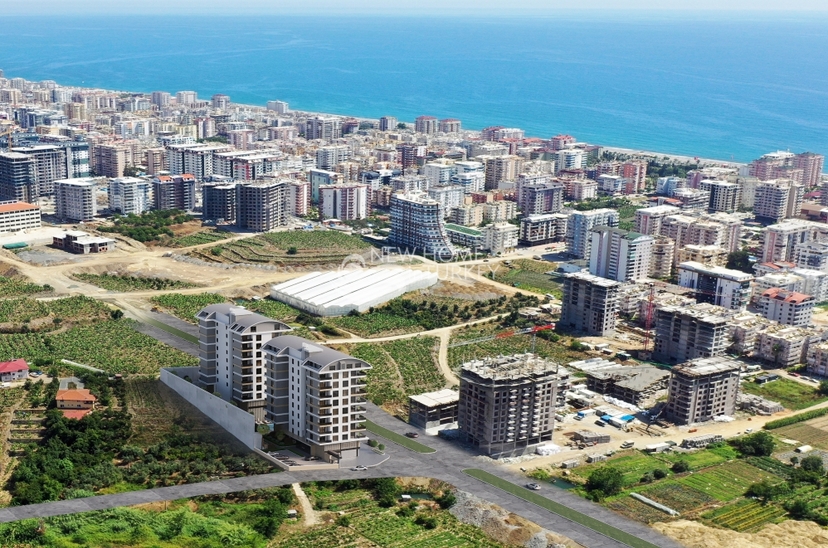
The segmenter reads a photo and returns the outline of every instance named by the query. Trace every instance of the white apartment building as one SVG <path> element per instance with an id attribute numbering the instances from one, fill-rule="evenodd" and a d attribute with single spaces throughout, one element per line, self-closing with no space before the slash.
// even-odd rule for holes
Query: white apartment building
<path id="1" fill-rule="evenodd" d="M 428 189 L 428 196 L 441 204 L 444 212 L 448 215 L 451 209 L 458 207 L 464 204 L 465 193 L 464 188 L 459 185 L 445 185 L 443 186 L 433 186 Z"/>
<path id="2" fill-rule="evenodd" d="M 367 362 L 296 336 L 282 335 L 267 341 L 262 348 L 265 357 L 266 381 L 266 416 L 275 426 L 306 447 L 311 455 L 328 462 L 337 462 L 343 458 L 358 457 L 360 442 L 366 438 L 364 422 L 366 373 L 371 367 Z"/>
<path id="3" fill-rule="evenodd" d="M 556 167 L 556 172 L 559 172 L 563 170 L 574 170 L 583 168 L 586 164 L 587 159 L 584 151 L 579 149 L 565 149 L 557 152 Z"/>
<path id="4" fill-rule="evenodd" d="M 333 145 L 329 146 L 324 146 L 319 148 L 316 153 L 316 167 L 320 169 L 331 170 L 338 164 L 348 160 L 351 156 L 351 148 L 347 145 Z"/>
<path id="5" fill-rule="evenodd" d="M 61 219 L 73 221 L 92 221 L 97 214 L 96 191 L 96 184 L 94 178 L 82 178 L 80 179 L 67 179 L 54 181 L 55 201 L 56 216 Z"/>
<path id="6" fill-rule="evenodd" d="M 240 408 L 253 414 L 261 421 L 265 418 L 266 378 L 266 365 L 262 346 L 273 338 L 290 331 L 290 327 L 283 323 L 252 312 L 244 308 L 224 303 L 204 307 L 196 316 L 199 327 L 199 383 L 201 387 L 227 401 L 232 401 Z"/>
<path id="7" fill-rule="evenodd" d="M 794 290 L 813 296 L 817 303 L 828 302 L 828 272 L 810 269 L 796 268 L 791 270 L 791 274 L 795 275 L 801 278 L 803 282 Z"/>
<path id="8" fill-rule="evenodd" d="M 513 251 L 517 247 L 518 243 L 519 227 L 507 222 L 501 222 L 484 227 L 481 231 L 483 235 L 483 242 L 484 248 L 495 254 L 507 253 Z"/>
<path id="9" fill-rule="evenodd" d="M 275 100 L 277 101 L 268 101 L 266 105 L 267 110 L 275 111 L 278 114 L 287 114 L 289 111 L 289 103 L 282 101 Z"/>
<path id="10" fill-rule="evenodd" d="M 679 286 L 693 289 L 697 300 L 701 302 L 706 302 L 732 310 L 744 309 L 750 300 L 751 286 L 754 276 L 743 272 L 714 266 L 709 266 L 694 262 L 686 262 L 678 265 Z"/>
<path id="11" fill-rule="evenodd" d="M 291 179 L 286 181 L 286 213 L 291 216 L 296 217 L 306 216 L 309 212 L 311 195 L 311 186 L 309 181 Z"/>
<path id="12" fill-rule="evenodd" d="M 359 183 L 343 183 L 345 184 L 328 185 L 320 187 L 320 214 L 323 219 L 338 219 L 344 221 L 360 220 L 366 218 L 370 210 L 369 206 L 370 198 L 367 185 Z"/>
<path id="13" fill-rule="evenodd" d="M 761 294 L 758 305 L 764 317 L 782 324 L 800 327 L 810 326 L 814 306 L 816 301 L 813 296 L 776 287 L 768 289 Z"/>
<path id="14" fill-rule="evenodd" d="M 16 232 L 24 230 L 36 229 L 41 227 L 41 210 L 39 206 L 23 202 L 15 201 L 4 201 L 0 203 L 0 233 L 9 232 Z"/>
<path id="15" fill-rule="evenodd" d="M 463 187 L 465 195 L 469 195 L 475 192 L 480 192 L 484 191 L 485 185 L 485 174 L 481 171 L 474 171 L 470 172 L 455 173 L 450 179 L 450 185 L 459 185 Z"/>
<path id="16" fill-rule="evenodd" d="M 645 278 L 649 275 L 654 237 L 610 227 L 597 227 L 592 230 L 592 237 L 589 272 L 593 275 L 621 282 L 636 281 Z"/>
<path id="17" fill-rule="evenodd" d="M 572 200 L 577 201 L 582 201 L 597 198 L 598 185 L 597 182 L 590 180 L 577 180 L 572 182 L 568 185 L 569 189 L 569 195 Z"/>
<path id="18" fill-rule="evenodd" d="M 669 197 L 672 197 L 677 189 L 686 187 L 686 179 L 673 176 L 668 177 L 661 177 L 657 179 L 656 186 L 656 193 L 660 195 L 665 195 Z"/>
<path id="19" fill-rule="evenodd" d="M 553 213 L 542 215 L 531 215 L 522 217 L 520 221 L 520 233 L 519 238 L 522 243 L 530 246 L 563 241 L 566 236 L 566 228 L 568 215 L 561 213 Z"/>
<path id="20" fill-rule="evenodd" d="M 733 212 L 737 210 L 741 204 L 741 192 L 738 184 L 725 181 L 704 179 L 699 184 L 699 189 L 710 192 L 709 211 L 714 212 L 718 211 L 725 212 Z"/>
<path id="21" fill-rule="evenodd" d="M 794 251 L 798 245 L 817 240 L 828 240 L 828 225 L 799 219 L 788 219 L 776 224 L 768 226 L 765 231 L 761 262 L 793 261 L 794 257 Z"/>
<path id="22" fill-rule="evenodd" d="M 430 198 L 423 192 L 415 192 L 403 193 L 398 192 L 391 195 L 391 231 L 388 238 L 390 244 L 440 259 L 448 259 L 454 256 L 455 251 L 447 235 L 444 223 L 444 214 L 440 203 Z"/>
<path id="23" fill-rule="evenodd" d="M 203 181 L 214 173 L 214 153 L 229 152 L 234 149 L 228 145 L 188 144 L 180 144 L 178 145 L 167 145 L 166 150 L 166 159 L 169 172 L 174 175 L 191 174 L 199 181 Z"/>
<path id="24" fill-rule="evenodd" d="M 133 177 L 124 177 L 110 180 L 108 188 L 109 205 L 111 210 L 118 213 L 126 215 L 131 214 L 139 215 L 144 212 L 150 210 L 153 202 L 152 195 L 152 183 L 146 180 Z"/>
<path id="25" fill-rule="evenodd" d="M 800 290 L 804 283 L 803 278 L 790 272 L 773 273 L 762 276 L 755 279 L 752 295 L 753 295 L 752 302 L 758 302 L 764 293 L 769 289 L 776 288 L 793 292 Z"/>
<path id="26" fill-rule="evenodd" d="M 804 194 L 804 189 L 802 185 L 791 180 L 783 179 L 774 179 L 776 180 L 761 181 L 756 186 L 754 202 L 754 214 L 759 218 L 778 222 L 784 219 L 797 217 L 800 213 Z"/>
<path id="27" fill-rule="evenodd" d="M 828 241 L 813 241 L 796 245 L 792 261 L 797 267 L 828 272 Z"/>
<path id="28" fill-rule="evenodd" d="M 457 173 L 457 168 L 451 160 L 445 160 L 437 162 L 432 162 L 428 163 L 423 166 L 422 174 L 429 179 L 431 186 L 439 186 L 448 185 L 451 181 L 452 177 Z"/>
<path id="29" fill-rule="evenodd" d="M 591 230 L 598 226 L 617 227 L 619 222 L 619 216 L 618 211 L 610 209 L 597 209 L 589 211 L 577 211 L 571 214 L 568 220 L 566 240 L 567 244 L 567 252 L 577 258 L 586 259 L 590 258 L 590 251 L 592 240 Z"/>

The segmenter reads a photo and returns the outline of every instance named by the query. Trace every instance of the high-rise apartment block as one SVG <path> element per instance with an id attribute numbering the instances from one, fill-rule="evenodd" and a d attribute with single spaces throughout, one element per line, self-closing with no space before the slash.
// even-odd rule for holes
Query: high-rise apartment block
<path id="1" fill-rule="evenodd" d="M 194 176 L 190 174 L 184 174 L 175 176 L 161 175 L 152 179 L 153 193 L 153 201 L 154 209 L 159 210 L 169 210 L 174 209 L 186 211 L 192 211 L 195 207 L 195 186 L 196 180 Z"/>
<path id="2" fill-rule="evenodd" d="M 567 247 L 567 252 L 574 257 L 581 259 L 589 259 L 592 241 L 591 230 L 598 226 L 606 226 L 612 228 L 618 227 L 619 217 L 618 211 L 610 209 L 597 209 L 589 211 L 577 211 L 570 215 L 567 227 L 567 233 L 566 237 Z"/>
<path id="3" fill-rule="evenodd" d="M 776 152 L 767 154 L 749 164 L 750 175 L 764 181 L 781 178 L 790 178 L 808 188 L 819 185 L 824 162 L 824 156 L 808 152 L 799 154 L 783 151 Z"/>
<path id="4" fill-rule="evenodd" d="M 737 211 L 741 204 L 741 189 L 739 185 L 732 182 L 717 180 L 702 180 L 699 185 L 699 189 L 710 193 L 710 198 L 708 210 L 711 212 L 727 212 L 729 213 Z"/>
<path id="5" fill-rule="evenodd" d="M 318 203 L 320 198 L 320 188 L 324 186 L 344 183 L 344 178 L 342 174 L 326 170 L 316 169 L 309 169 L 307 174 L 311 187 L 311 198 L 314 203 Z"/>
<path id="6" fill-rule="evenodd" d="M 440 119 L 438 128 L 441 133 L 459 133 L 461 129 L 461 120 L 453 118 L 448 118 L 446 119 Z"/>
<path id="7" fill-rule="evenodd" d="M 736 409 L 736 401 L 740 384 L 740 363 L 736 361 L 721 357 L 702 358 L 674 367 L 671 371 L 668 399 L 664 414 L 676 424 L 683 425 L 705 422 L 720 416 L 733 416 Z"/>
<path id="8" fill-rule="evenodd" d="M 39 195 L 36 180 L 36 168 L 34 160 L 27 155 L 15 152 L 0 152 L 0 200 L 7 201 L 18 201 L 32 203 L 36 201 Z"/>
<path id="9" fill-rule="evenodd" d="M 595 227 L 592 231 L 592 237 L 589 268 L 590 274 L 601 277 L 621 282 L 637 281 L 649 276 L 654 237 L 615 228 L 605 227 Z"/>
<path id="10" fill-rule="evenodd" d="M 347 160 L 351 157 L 351 151 L 349 145 L 333 145 L 321 147 L 316 151 L 316 167 L 325 170 L 333 170 L 338 164 Z"/>
<path id="11" fill-rule="evenodd" d="M 305 139 L 312 140 L 320 139 L 330 141 L 341 137 L 341 120 L 336 117 L 315 116 L 307 120 L 305 126 Z"/>
<path id="12" fill-rule="evenodd" d="M 662 363 L 682 363 L 692 359 L 723 355 L 730 343 L 728 320 L 720 314 L 713 313 L 703 306 L 698 308 L 682 306 L 663 306 L 656 308 L 654 321 L 655 332 L 652 359 Z"/>
<path id="13" fill-rule="evenodd" d="M 797 219 L 790 219 L 768 226 L 765 231 L 761 262 L 766 263 L 782 261 L 789 262 L 794 261 L 797 247 L 803 244 L 819 240 L 828 240 L 828 227 L 823 223 L 819 223 Z M 811 267 L 802 265 L 809 269 Z"/>
<path id="14" fill-rule="evenodd" d="M 779 222 L 784 219 L 798 217 L 801 210 L 804 193 L 804 187 L 800 184 L 788 179 L 776 179 L 759 182 L 756 187 L 754 202 L 754 214 L 758 219 L 775 222 Z"/>
<path id="15" fill-rule="evenodd" d="M 436 133 L 438 129 L 438 121 L 436 117 L 432 116 L 420 116 L 415 119 L 415 131 L 419 133 L 432 134 Z"/>
<path id="16" fill-rule="evenodd" d="M 709 266 L 694 262 L 686 262 L 678 264 L 678 285 L 693 289 L 695 298 L 700 302 L 705 302 L 733 310 L 744 309 L 750 301 L 751 286 L 754 276 L 740 271 L 714 266 Z"/>
<path id="17" fill-rule="evenodd" d="M 531 246 L 564 241 L 566 237 L 567 215 L 562 213 L 554 213 L 550 214 L 525 216 L 520 219 L 520 226 L 519 239 L 522 244 Z"/>
<path id="18" fill-rule="evenodd" d="M 171 99 L 171 95 L 169 92 L 159 91 L 154 91 L 151 95 L 151 103 L 157 107 L 161 108 L 169 106 Z"/>
<path id="19" fill-rule="evenodd" d="M 440 259 L 449 259 L 454 256 L 455 251 L 448 238 L 443 221 L 444 215 L 441 203 L 428 197 L 426 193 L 421 192 L 396 193 L 391 196 L 391 232 L 388 239 L 391 244 Z"/>
<path id="20" fill-rule="evenodd" d="M 370 210 L 369 206 L 370 198 L 367 185 L 359 183 L 346 183 L 334 185 L 320 186 L 320 214 L 322 219 L 338 219 L 344 221 L 360 220 L 366 218 Z"/>
<path id="21" fill-rule="evenodd" d="M 139 215 L 145 211 L 149 211 L 153 203 L 151 195 L 152 185 L 149 181 L 133 177 L 124 177 L 110 180 L 108 190 L 109 205 L 111 210 L 118 213 L 126 215 L 131 214 Z"/>
<path id="22" fill-rule="evenodd" d="M 542 444 L 552 440 L 558 382 L 557 365 L 531 354 L 522 354 L 474 361 L 463 364 L 460 371 L 460 392 L 458 412 L 458 425 L 463 436 L 471 444 L 492 457 L 523 455 Z"/>
<path id="23" fill-rule="evenodd" d="M 9 232 L 16 232 L 26 230 L 41 228 L 41 211 L 40 207 L 36 205 L 18 201 L 0 201 L 0 233 Z"/>
<path id="24" fill-rule="evenodd" d="M 300 217 L 308 215 L 310 209 L 311 197 L 311 186 L 309 181 L 292 179 L 286 181 L 286 214 L 293 217 Z"/>
<path id="25" fill-rule="evenodd" d="M 390 116 L 384 116 L 379 119 L 379 127 L 380 131 L 393 131 L 397 129 L 398 122 L 397 118 Z"/>
<path id="26" fill-rule="evenodd" d="M 184 106 L 190 106 L 194 104 L 198 101 L 197 92 L 193 91 L 180 91 L 176 93 L 176 104 Z"/>
<path id="27" fill-rule="evenodd" d="M 364 422 L 366 373 L 371 367 L 367 362 L 292 335 L 283 335 L 273 338 L 264 344 L 266 383 L 266 417 L 278 428 L 308 447 L 310 455 L 330 462 L 330 455 L 336 455 L 337 459 L 357 457 L 361 440 L 366 438 Z"/>
<path id="28" fill-rule="evenodd" d="M 234 403 L 240 408 L 253 414 L 260 420 L 265 420 L 266 386 L 266 364 L 262 346 L 273 338 L 290 331 L 290 327 L 283 323 L 252 312 L 244 308 L 222 303 L 205 307 L 196 316 L 199 327 L 199 384 L 204 389 Z"/>
<path id="29" fill-rule="evenodd" d="M 564 276 L 562 310 L 559 324 L 565 328 L 573 331 L 585 333 L 592 336 L 611 336 L 615 333 L 619 304 L 619 295 L 621 283 L 582 272 L 568 274 Z"/>
<path id="30" fill-rule="evenodd" d="M 214 154 L 233 151 L 232 147 L 225 145 L 193 144 L 178 144 L 166 146 L 167 165 L 170 173 L 174 175 L 189 174 L 193 176 L 199 181 L 204 181 L 215 173 L 214 168 Z"/>
<path id="31" fill-rule="evenodd" d="M 563 207 L 564 184 L 556 181 L 542 183 L 532 183 L 521 186 L 520 202 L 518 206 L 524 215 L 534 215 L 552 213 L 558 213 Z"/>
<path id="32" fill-rule="evenodd" d="M 202 200 L 203 220 L 219 223 L 235 224 L 237 220 L 237 183 L 218 183 L 216 184 L 205 184 L 202 189 Z"/>
<path id="33" fill-rule="evenodd" d="M 97 214 L 96 191 L 95 179 L 89 178 L 83 179 L 69 179 L 54 181 L 55 199 L 55 211 L 57 217 L 64 220 L 84 222 L 93 220 Z"/>
<path id="34" fill-rule="evenodd" d="M 278 101 L 268 101 L 266 105 L 267 110 L 274 111 L 278 114 L 287 114 L 289 111 L 289 104 L 286 102 L 276 100 Z"/>
<path id="35" fill-rule="evenodd" d="M 286 210 L 285 206 L 286 186 L 285 182 L 273 179 L 269 180 L 266 179 L 239 185 L 238 190 L 237 224 L 240 228 L 257 232 L 267 232 L 286 224 Z"/>

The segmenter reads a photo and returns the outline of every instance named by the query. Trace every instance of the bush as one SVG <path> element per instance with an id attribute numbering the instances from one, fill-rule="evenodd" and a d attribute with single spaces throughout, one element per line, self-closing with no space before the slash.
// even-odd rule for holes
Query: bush
<path id="1" fill-rule="evenodd" d="M 742 453 L 743 456 L 770 456 L 773 452 L 775 444 L 772 436 L 766 432 L 757 432 L 757 433 L 746 436 L 730 441 L 730 444 Z"/>
<path id="2" fill-rule="evenodd" d="M 824 467 L 822 459 L 818 456 L 814 455 L 812 456 L 808 456 L 802 459 L 800 463 L 800 468 L 805 471 L 809 472 L 813 472 L 822 475 L 824 474 Z"/>
<path id="3" fill-rule="evenodd" d="M 384 444 L 381 443 L 377 445 L 377 449 L 380 451 L 384 451 L 385 449 L 385 448 Z"/>
<path id="4" fill-rule="evenodd" d="M 777 429 L 780 428 L 826 415 L 828 412 L 828 407 L 822 408 L 797 414 L 792 416 L 766 423 L 763 428 L 767 430 Z"/>
<path id="5" fill-rule="evenodd" d="M 450 491 L 446 491 L 442 496 L 435 499 L 442 509 L 447 509 L 452 507 L 456 502 L 456 497 L 454 493 Z"/>
<path id="6" fill-rule="evenodd" d="M 690 466 L 688 462 L 684 460 L 680 460 L 675 462 L 671 468 L 674 473 L 682 473 L 686 472 L 690 470 Z"/>
<path id="7" fill-rule="evenodd" d="M 335 520 L 335 524 L 336 526 L 346 528 L 350 526 L 350 518 L 346 515 L 341 515 Z"/>
<path id="8" fill-rule="evenodd" d="M 370 447 L 375 448 L 379 445 L 378 444 L 377 440 L 371 439 L 369 439 L 367 443 Z"/>
<path id="9" fill-rule="evenodd" d="M 435 529 L 437 526 L 437 520 L 433 517 L 420 515 L 415 519 L 415 523 L 422 526 L 427 529 Z"/>
<path id="10" fill-rule="evenodd" d="M 662 469 L 656 469 L 653 471 L 653 475 L 655 479 L 662 479 L 666 477 L 668 475 L 666 471 Z"/>
<path id="11" fill-rule="evenodd" d="M 765 503 L 778 497 L 786 494 L 790 492 L 790 489 L 786 483 L 773 484 L 773 483 L 766 479 L 751 485 L 746 492 L 744 496 L 760 498 Z"/>
<path id="12" fill-rule="evenodd" d="M 623 487 L 623 474 L 621 470 L 612 465 L 608 465 L 595 469 L 589 476 L 585 485 L 586 490 L 591 493 L 595 492 L 602 498 L 605 496 L 611 496 L 619 493 Z"/>

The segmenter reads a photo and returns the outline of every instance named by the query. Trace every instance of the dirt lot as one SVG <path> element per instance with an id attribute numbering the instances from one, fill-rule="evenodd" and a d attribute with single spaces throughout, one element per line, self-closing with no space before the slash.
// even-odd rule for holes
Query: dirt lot
<path id="1" fill-rule="evenodd" d="M 757 533 L 739 533 L 724 529 L 709 527 L 699 523 L 685 520 L 678 521 L 657 523 L 651 525 L 657 530 L 690 548 L 820 548 L 828 545 L 828 531 L 813 522 L 786 521 L 780 524 L 770 524 Z"/>

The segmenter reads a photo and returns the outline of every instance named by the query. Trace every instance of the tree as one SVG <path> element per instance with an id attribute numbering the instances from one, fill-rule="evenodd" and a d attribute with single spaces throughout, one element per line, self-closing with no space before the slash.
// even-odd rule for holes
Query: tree
<path id="1" fill-rule="evenodd" d="M 288 248 L 287 253 L 289 255 L 295 255 L 299 252 L 298 251 L 297 247 L 293 246 L 292 246 Z"/>
<path id="2" fill-rule="evenodd" d="M 800 468 L 808 472 L 814 472 L 823 475 L 824 473 L 824 467 L 823 462 L 821 457 L 814 455 L 808 456 L 802 459 L 800 463 Z"/>
<path id="3" fill-rule="evenodd" d="M 136 177 L 144 172 L 136 166 L 126 166 L 123 171 L 123 175 L 126 177 Z"/>
<path id="4" fill-rule="evenodd" d="M 456 497 L 454 493 L 450 491 L 446 491 L 442 496 L 435 499 L 442 509 L 446 509 L 451 508 L 456 502 Z"/>
<path id="5" fill-rule="evenodd" d="M 620 469 L 611 465 L 598 468 L 591 473 L 588 478 L 585 486 L 588 492 L 598 492 L 605 496 L 611 496 L 619 493 L 623 487 L 623 474 Z"/>
<path id="6" fill-rule="evenodd" d="M 748 489 L 745 495 L 749 497 L 755 497 L 761 499 L 764 504 L 776 498 L 791 491 L 786 483 L 781 483 L 775 484 L 766 479 L 759 482 L 752 484 Z"/>
<path id="7" fill-rule="evenodd" d="M 746 273 L 753 274 L 753 265 L 749 258 L 749 252 L 746 250 L 742 250 L 729 253 L 727 259 L 726 268 L 741 271 Z"/>
<path id="8" fill-rule="evenodd" d="M 690 470 L 690 466 L 688 462 L 684 460 L 680 460 L 675 462 L 671 468 L 674 473 L 682 473 L 686 472 Z"/>
<path id="9" fill-rule="evenodd" d="M 828 380 L 822 380 L 819 385 L 818 392 L 823 395 L 828 395 Z"/>
<path id="10" fill-rule="evenodd" d="M 656 469 L 653 471 L 653 475 L 655 479 L 662 479 L 666 477 L 668 473 L 664 470 L 659 468 L 660 469 Z"/>
<path id="11" fill-rule="evenodd" d="M 115 309 L 110 312 L 110 315 L 113 320 L 117 320 L 121 319 L 124 315 L 123 311 L 119 309 Z"/>
<path id="12" fill-rule="evenodd" d="M 759 432 L 733 440 L 731 444 L 739 450 L 743 456 L 770 456 L 774 449 L 775 444 L 772 436 L 766 432 Z"/>
<path id="13" fill-rule="evenodd" d="M 350 526 L 350 518 L 346 515 L 341 515 L 336 519 L 335 524 L 336 526 L 346 528 Z"/>
<path id="14" fill-rule="evenodd" d="M 407 129 L 407 124 L 403 123 L 404 122 L 399 122 L 396 127 L 398 129 L 403 130 Z"/>
<path id="15" fill-rule="evenodd" d="M 811 513 L 810 509 L 806 500 L 798 499 L 791 502 L 784 507 L 794 519 L 808 519 Z"/>

